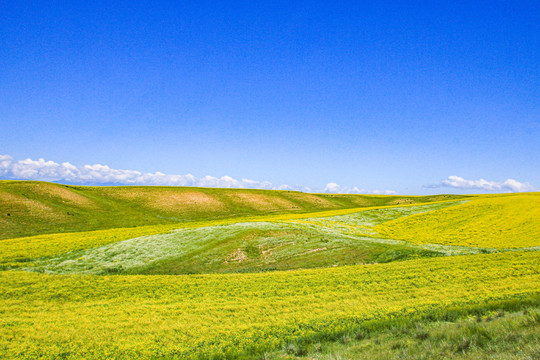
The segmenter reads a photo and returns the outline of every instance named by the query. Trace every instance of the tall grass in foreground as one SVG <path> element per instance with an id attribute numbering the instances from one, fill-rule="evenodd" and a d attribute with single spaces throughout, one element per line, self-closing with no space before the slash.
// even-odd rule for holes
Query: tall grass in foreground
<path id="1" fill-rule="evenodd" d="M 533 360 L 540 359 L 540 297 L 530 302 L 522 302 L 510 301 L 494 302 L 474 307 L 463 307 L 457 311 L 450 309 L 420 317 L 399 318 L 385 323 L 367 324 L 356 331 L 345 334 L 332 340 L 307 343 L 287 343 L 278 351 L 267 353 L 261 358 L 268 360 L 329 360 L 340 359 L 344 360 L 363 359 L 377 360 L 408 359 L 423 360 L 446 359 L 461 359 L 474 360 L 478 359 Z"/>

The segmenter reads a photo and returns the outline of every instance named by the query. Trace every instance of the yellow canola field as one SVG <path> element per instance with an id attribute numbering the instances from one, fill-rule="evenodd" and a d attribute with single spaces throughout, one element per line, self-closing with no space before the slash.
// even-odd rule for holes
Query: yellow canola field
<path id="1" fill-rule="evenodd" d="M 530 194 L 502 195 L 491 197 L 479 197 L 464 204 L 435 211 L 401 218 L 375 226 L 375 231 L 382 237 L 397 239 L 423 244 L 434 244 L 453 245 L 488 248 L 507 249 L 523 248 L 540 246 L 540 193 L 529 193 Z"/>
<path id="2" fill-rule="evenodd" d="M 522 297 L 540 292 L 540 252 L 519 251 L 492 254 L 423 259 L 366 266 L 349 266 L 333 268 L 250 274 L 167 276 L 56 276 L 15 271 L 0 271 L 0 359 L 71 359 L 90 358 L 130 359 L 145 358 L 189 359 L 234 357 L 239 354 L 255 354 L 278 346 L 288 341 L 342 333 L 355 328 L 365 320 L 383 320 L 392 316 L 426 312 L 450 305 L 483 304 L 488 300 Z"/>
<path id="3" fill-rule="evenodd" d="M 122 228 L 81 232 L 38 235 L 29 237 L 24 237 L 4 240 L 0 240 L 0 264 L 12 266 L 27 266 L 26 260 L 42 257 L 52 256 L 77 250 L 100 246 L 133 238 L 148 235 L 152 235 L 169 231 L 181 227 L 178 225 L 152 225 L 147 226 L 128 228 Z"/>

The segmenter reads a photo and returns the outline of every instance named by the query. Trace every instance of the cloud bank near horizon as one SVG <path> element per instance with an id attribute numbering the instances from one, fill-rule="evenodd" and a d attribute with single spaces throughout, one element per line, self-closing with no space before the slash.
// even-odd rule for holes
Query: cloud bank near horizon
<path id="1" fill-rule="evenodd" d="M 160 172 L 150 173 L 144 173 L 134 170 L 115 169 L 108 166 L 99 164 L 76 166 L 68 162 L 58 163 L 42 159 L 34 160 L 28 158 L 24 160 L 15 160 L 11 155 L 0 155 L 0 178 L 11 179 L 51 181 L 62 181 L 75 184 L 86 184 L 90 185 L 99 184 L 173 186 L 236 188 L 263 189 L 276 190 L 293 190 L 305 192 L 315 192 L 307 187 L 298 185 L 292 186 L 284 184 L 277 186 L 267 181 L 259 181 L 247 179 L 238 180 L 228 176 L 217 177 L 209 176 L 198 178 L 190 174 L 182 175 L 165 174 Z M 334 193 L 395 194 L 393 190 L 374 190 L 370 191 L 356 187 L 345 187 L 331 182 L 320 192 Z"/>
<path id="2" fill-rule="evenodd" d="M 327 184 L 323 191 L 323 192 L 328 193 L 335 193 L 358 194 L 368 194 L 385 195 L 389 195 L 396 194 L 396 191 L 392 190 L 372 190 L 360 189 L 357 187 L 352 187 L 341 186 L 332 182 Z"/>
<path id="3" fill-rule="evenodd" d="M 442 188 L 444 187 L 460 189 L 480 190 L 498 192 L 520 192 L 533 191 L 534 187 L 529 183 L 524 183 L 510 178 L 502 182 L 490 181 L 484 179 L 474 180 L 468 180 L 458 176 L 452 175 L 438 184 L 424 185 L 427 188 Z"/>

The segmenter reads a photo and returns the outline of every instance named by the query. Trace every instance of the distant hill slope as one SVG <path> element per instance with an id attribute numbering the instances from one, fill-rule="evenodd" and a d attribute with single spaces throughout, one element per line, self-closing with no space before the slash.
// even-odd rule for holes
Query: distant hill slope
<path id="1" fill-rule="evenodd" d="M 263 215 L 271 213 L 302 213 L 327 210 L 389 205 L 422 203 L 463 198 L 457 195 L 415 196 L 391 196 L 324 194 L 312 194 L 290 191 L 180 187 L 116 186 L 74 186 L 34 181 L 0 181 L 0 239 L 4 239 L 41 234 L 82 231 L 160 224 L 169 224 L 181 222 Z"/>

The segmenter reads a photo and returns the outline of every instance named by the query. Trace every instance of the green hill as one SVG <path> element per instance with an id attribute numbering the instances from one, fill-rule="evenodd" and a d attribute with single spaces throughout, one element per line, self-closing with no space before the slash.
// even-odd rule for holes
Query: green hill
<path id="1" fill-rule="evenodd" d="M 151 225 L 222 219 L 273 214 L 318 212 L 319 211 L 388 205 L 421 203 L 462 198 L 455 195 L 421 196 L 394 196 L 311 194 L 293 191 L 175 187 L 119 186 L 106 186 L 100 187 L 63 185 L 52 183 L 32 181 L 0 181 L 0 239 L 55 233 L 85 231 Z"/>

